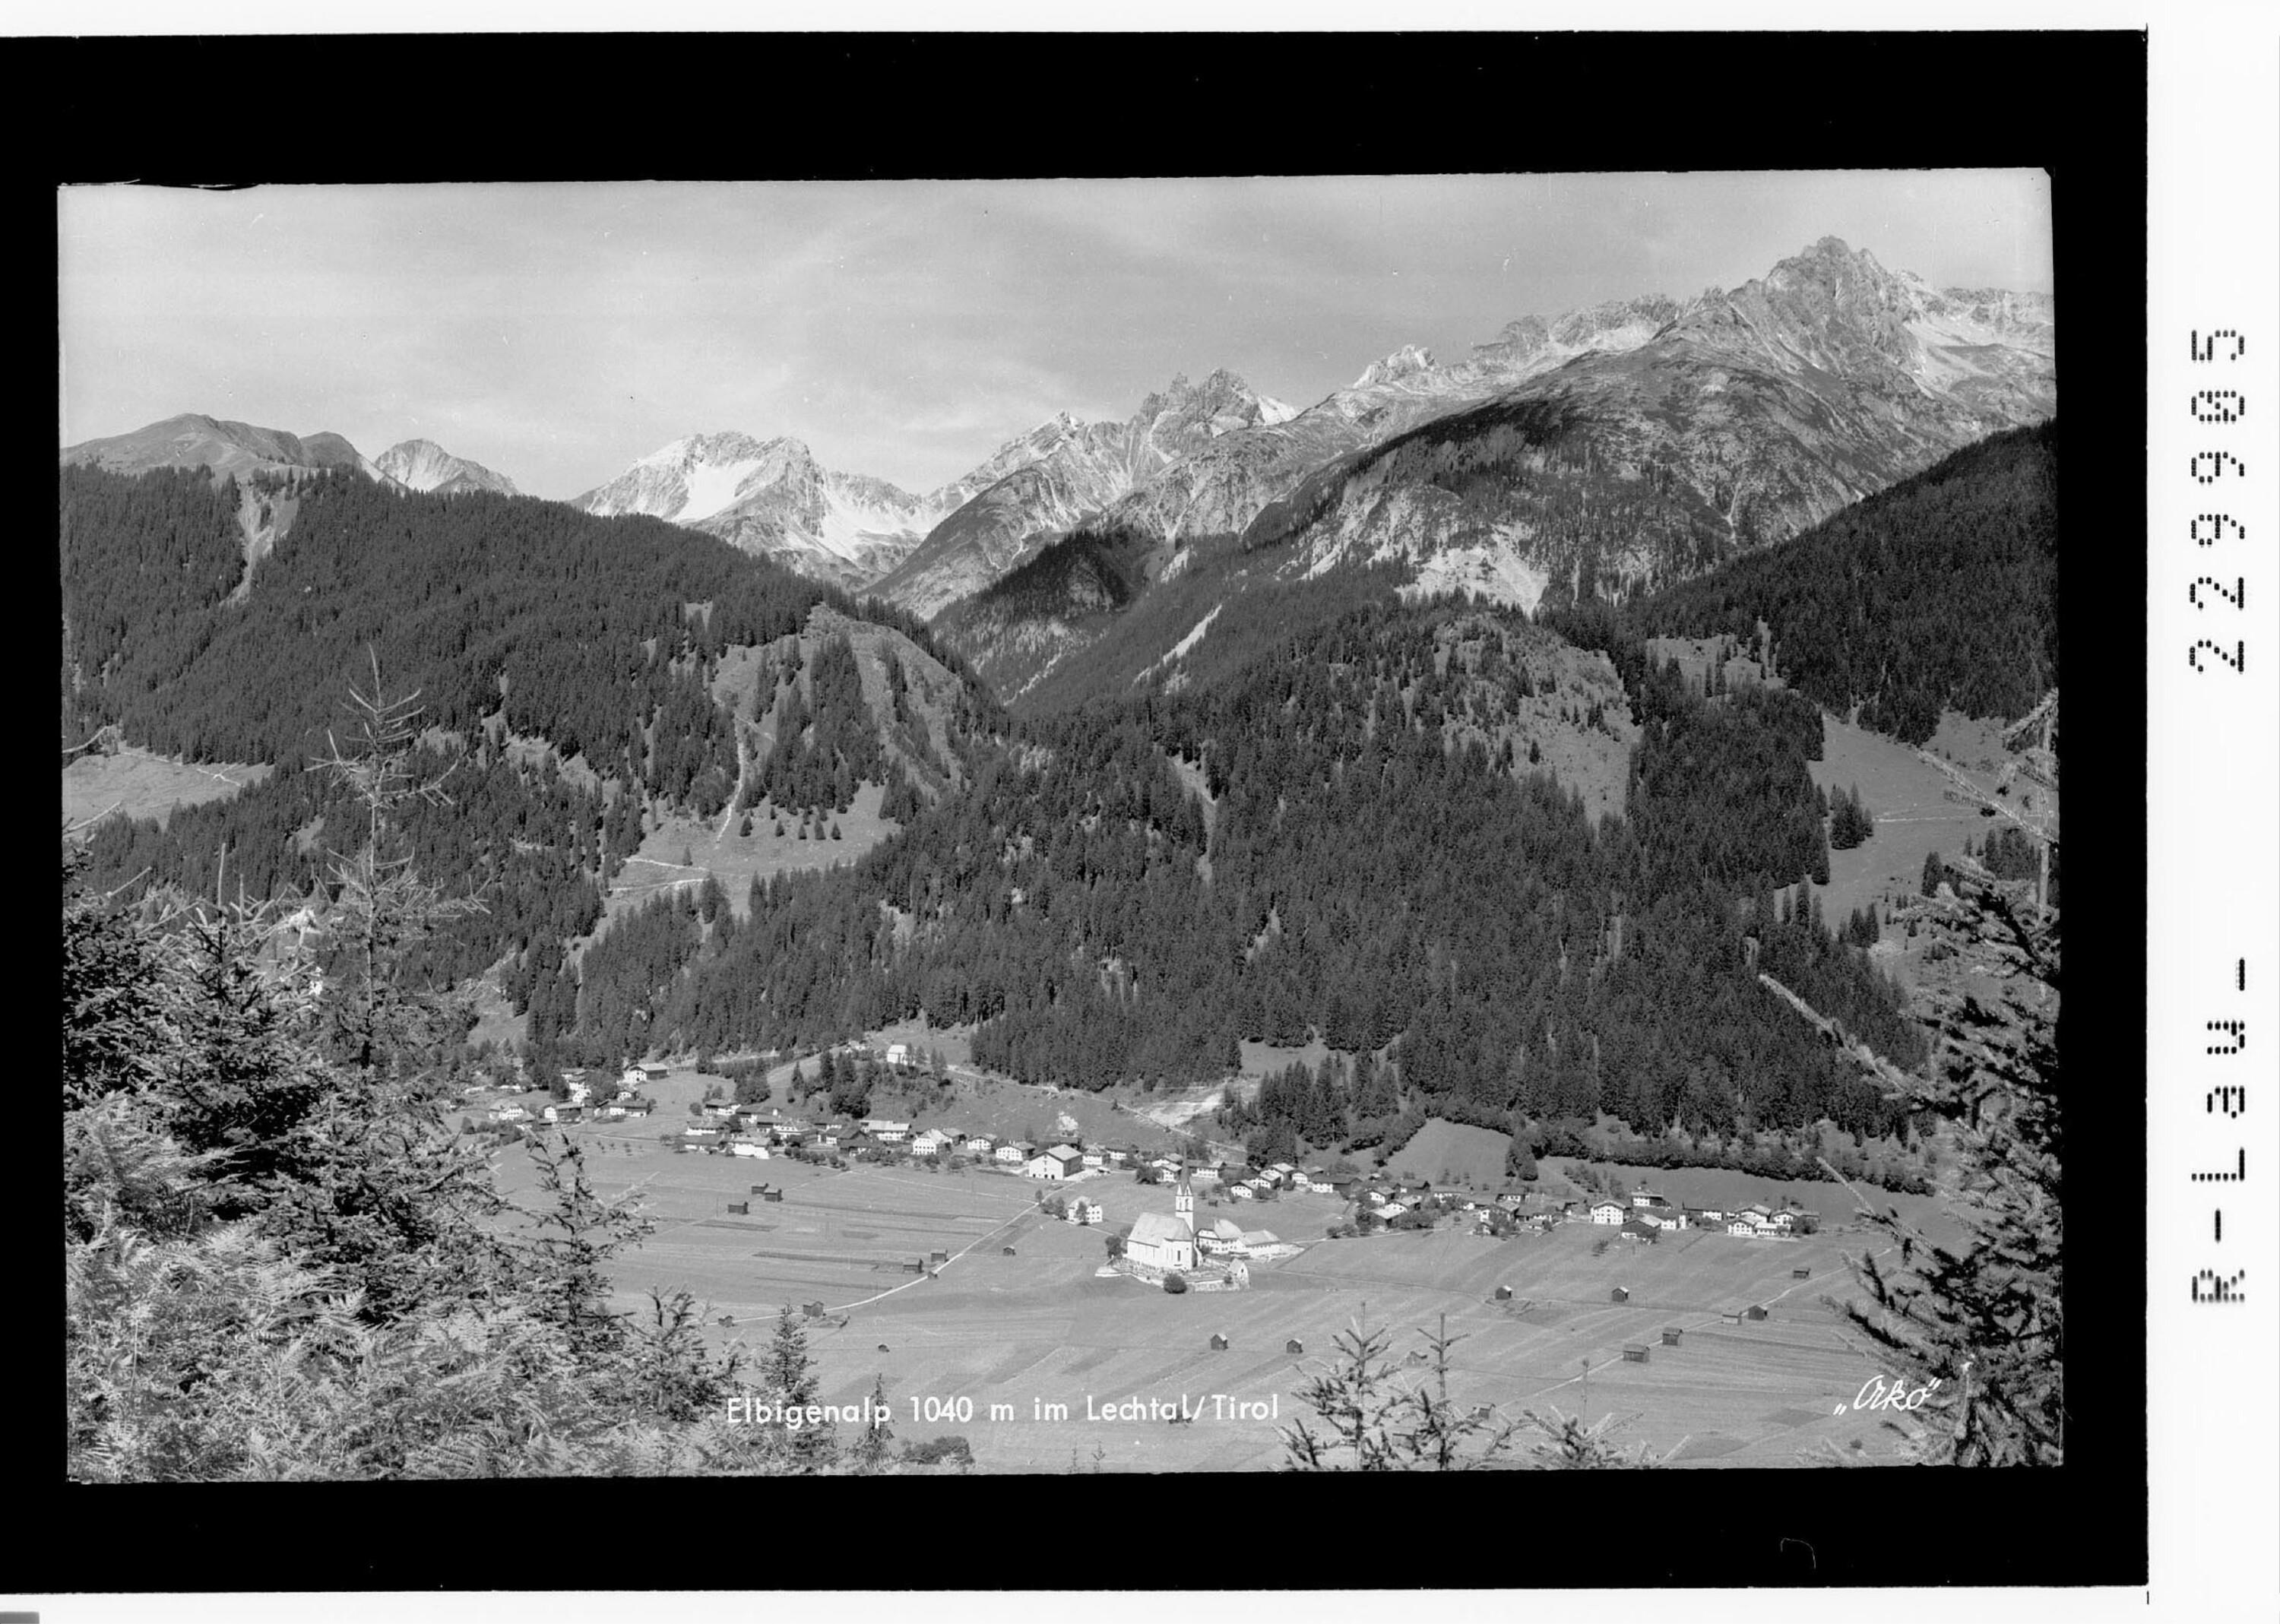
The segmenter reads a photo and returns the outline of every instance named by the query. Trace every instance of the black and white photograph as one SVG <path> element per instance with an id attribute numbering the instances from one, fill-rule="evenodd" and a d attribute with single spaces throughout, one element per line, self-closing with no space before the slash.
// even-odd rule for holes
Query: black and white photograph
<path id="1" fill-rule="evenodd" d="M 72 1476 L 96 1481 L 659 1474 L 2051 1464 L 2062 1460 L 2057 1028 L 2062 891 L 2054 266 L 2045 176 L 1970 170 L 846 183 L 350 186 L 62 193 L 64 783 Z"/>
<path id="2" fill-rule="evenodd" d="M 1989 35 L 1988 69 L 2048 60 L 2076 77 L 2009 78 L 1983 123 L 1907 126 L 1826 71 L 1870 61 L 1914 82 L 1948 58 L 1935 35 L 1868 39 L 1490 36 L 717 39 L 719 58 L 850 112 L 843 135 L 774 106 L 691 117 L 650 90 L 582 123 L 568 89 L 612 51 L 570 51 L 501 95 L 512 134 L 378 117 L 377 86 L 488 84 L 517 42 L 479 40 L 449 70 L 405 42 L 182 41 L 192 81 L 235 87 L 218 146 L 133 115 L 55 178 L 63 1047 L 58 1505 L 156 1503 L 154 1579 L 106 1581 L 42 1543 L 55 1584 L 265 1588 L 1103 1587 L 2140 1583 L 2145 1572 L 2142 1100 L 2143 671 L 2134 492 L 2100 482 L 2138 432 L 2143 197 L 2059 86 L 2127 87 L 2143 50 Z M 1099 1547 L 1109 1578 L 802 1564 L 793 1549 L 842 1512 L 868 1539 L 959 1520 Z M 1512 1480 L 1526 1572 L 1469 1535 L 1347 1571 L 1236 1561 L 1299 1532 L 1453 1515 L 1498 1472 L 1658 1474 Z M 1722 102 L 1668 127 L 1519 94 L 1633 71 L 1643 103 L 1752 64 L 1812 111 L 1786 133 Z M 2075 846 L 2093 941 L 2063 1002 L 2062 650 L 2088 756 Z M 211 1484 L 301 1484 L 266 1543 L 235 1539 Z M 770 1555 L 752 1572 L 662 1555 L 743 1531 L 751 1507 Z M 985 84 L 1057 86 L 1036 115 L 957 116 Z M 922 94 L 939 136 L 854 110 Z M 1404 1472 L 1402 1507 L 1348 1494 L 1364 1473 Z M 2056 315 L 2071 303 L 2064 456 Z M 1113 45 L 1090 100 L 1065 76 Z"/>

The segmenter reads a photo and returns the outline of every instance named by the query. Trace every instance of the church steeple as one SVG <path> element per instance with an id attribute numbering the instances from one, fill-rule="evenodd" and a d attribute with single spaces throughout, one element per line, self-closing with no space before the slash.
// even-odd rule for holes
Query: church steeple
<path id="1" fill-rule="evenodd" d="M 1183 1164 L 1175 1189 L 1175 1210 L 1176 1217 L 1192 1230 L 1194 1220 L 1194 1197 L 1187 1169 Z"/>

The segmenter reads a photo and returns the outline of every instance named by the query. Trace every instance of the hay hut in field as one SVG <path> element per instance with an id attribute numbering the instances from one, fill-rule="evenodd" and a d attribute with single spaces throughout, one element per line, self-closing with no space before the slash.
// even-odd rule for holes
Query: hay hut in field
<path id="1" fill-rule="evenodd" d="M 1231 1347 L 1230 1339 L 1222 1333 L 1213 1333 L 1209 1341 L 1209 1346 L 1213 1351 L 1226 1351 Z"/>
<path id="2" fill-rule="evenodd" d="M 1017 1256 L 1016 1249 L 1011 1245 L 1002 1247 L 1002 1255 L 1008 1257 Z"/>
<path id="3" fill-rule="evenodd" d="M 936 1263 L 943 1263 L 948 1261 L 949 1254 L 946 1249 L 935 1249 L 930 1255 L 930 1261 Z"/>
<path id="4" fill-rule="evenodd" d="M 882 1353 L 886 1353 L 890 1351 L 889 1345 L 884 1343 L 877 1344 L 876 1351 Z"/>
<path id="5" fill-rule="evenodd" d="M 1744 1312 L 1737 1308 L 1730 1308 L 1722 1312 L 1721 1317 L 1723 1323 L 1729 1324 L 1740 1324 Z"/>
<path id="6" fill-rule="evenodd" d="M 1292 1337 L 1286 1342 L 1286 1353 L 1295 1355 L 1303 1354 L 1305 1351 L 1303 1341 Z"/>
<path id="7" fill-rule="evenodd" d="M 732 1214 L 748 1215 L 750 1208 L 749 1201 L 727 1204 L 727 1211 Z"/>
<path id="8" fill-rule="evenodd" d="M 1671 1346 L 1679 1345 L 1683 1333 L 1682 1328 L 1672 1326 L 1667 1326 L 1660 1331 L 1660 1339 L 1663 1345 Z"/>
<path id="9" fill-rule="evenodd" d="M 1617 1286 L 1611 1292 L 1611 1301 L 1619 1304 L 1629 1301 L 1630 1293 L 1627 1288 Z"/>
<path id="10" fill-rule="evenodd" d="M 1622 1357 L 1625 1361 L 1645 1363 L 1649 1361 L 1649 1350 L 1645 1344 L 1625 1344 L 1622 1352 Z"/>
<path id="11" fill-rule="evenodd" d="M 1811 1267 L 1798 1267 L 1792 1269 L 1792 1278 L 1799 1280 L 1808 1279 L 1811 1274 Z"/>
<path id="12" fill-rule="evenodd" d="M 760 1193 L 763 1202 L 780 1203 L 784 1199 L 784 1191 L 780 1189 L 766 1189 Z"/>
<path id="13" fill-rule="evenodd" d="M 1498 1285 L 1493 1289 L 1492 1301 L 1506 1302 L 1511 1300 L 1514 1294 L 1511 1288 L 1506 1285 Z"/>
<path id="14" fill-rule="evenodd" d="M 1769 1312 L 1766 1306 L 1760 1305 L 1751 1305 L 1744 1311 L 1745 1316 L 1748 1320 L 1760 1321 L 1768 1320 Z"/>
<path id="15" fill-rule="evenodd" d="M 824 1318 L 826 1308 L 822 1302 L 819 1300 L 803 1305 L 803 1312 L 806 1318 L 813 1320 Z"/>

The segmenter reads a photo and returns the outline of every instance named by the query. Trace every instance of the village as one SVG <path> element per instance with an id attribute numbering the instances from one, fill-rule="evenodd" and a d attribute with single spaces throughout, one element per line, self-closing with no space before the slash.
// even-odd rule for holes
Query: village
<path id="1" fill-rule="evenodd" d="M 918 1039 L 838 1044 L 835 1060 L 867 1065 L 872 1112 L 834 1112 L 812 1080 L 815 1055 L 761 1057 L 759 1068 L 642 1066 L 552 1074 L 542 1086 L 469 1089 L 467 1130 L 499 1139 L 566 1129 L 604 1198 L 636 1196 L 655 1231 L 612 1266 L 617 1291 L 630 1312 L 652 1284 L 686 1286 L 705 1305 L 707 1338 L 750 1341 L 789 1306 L 805 1327 L 828 1401 L 856 1403 L 882 1377 L 897 1401 L 971 1398 L 975 1420 L 959 1428 L 983 1471 L 1067 1470 L 1072 1451 L 1109 1448 L 1108 1470 L 1256 1469 L 1276 1462 L 1276 1427 L 1196 1422 L 1085 1432 L 1086 1404 L 1177 1390 L 1279 1394 L 1286 1420 L 1309 1366 L 1354 1322 L 1408 1333 L 1441 1317 L 1467 1339 L 1452 1387 L 1468 1404 L 1616 1404 L 1674 1464 L 1787 1464 L 1820 1433 L 1873 1452 L 1880 1439 L 1837 1411 L 1871 1374 L 1826 1297 L 1860 1232 L 1848 1200 L 1824 1223 L 1812 1190 L 1727 1170 L 1554 1167 L 1529 1181 L 1419 1158 L 1288 1157 L 1265 1162 L 1101 1099 L 1012 1082 L 923 1050 Z M 531 1179 L 524 1158 L 502 1156 L 500 1180 L 510 1196 Z"/>
<path id="2" fill-rule="evenodd" d="M 1335 1197 L 1345 1210 L 1325 1236 L 1336 1241 L 1390 1230 L 1451 1229 L 1497 1237 L 1580 1222 L 1609 1228 L 1625 1243 L 1651 1243 L 1668 1234 L 1703 1229 L 1745 1240 L 1802 1236 L 1819 1228 L 1819 1213 L 1793 1205 L 1757 1201 L 1736 1206 L 1681 1205 L 1645 1188 L 1592 1200 L 1513 1190 L 1493 1195 L 1435 1189 L 1430 1181 L 1340 1166 L 1146 1153 L 1136 1143 L 1037 1143 L 928 1128 L 890 1118 L 818 1119 L 724 1097 L 692 1102 L 690 1120 L 661 1139 L 675 1152 L 726 1155 L 759 1160 L 784 1158 L 836 1167 L 858 1163 L 952 1166 L 1065 1187 L 1123 1173 L 1142 1183 L 1175 1185 L 1172 1212 L 1144 1212 L 1115 1237 L 1112 1260 L 1119 1271 L 1158 1284 L 1175 1273 L 1198 1289 L 1229 1289 L 1245 1283 L 1244 1259 L 1294 1254 L 1298 1249 L 1264 1228 L 1246 1228 L 1225 1217 L 1200 1226 L 1194 1212 L 1198 1188 L 1217 1204 L 1267 1203 L 1293 1192 Z M 579 1069 L 563 1073 L 561 1094 L 527 1106 L 512 1097 L 489 1109 L 492 1125 L 567 1125 L 647 1119 L 657 1106 L 643 1090 L 670 1074 L 665 1066 L 628 1066 L 613 1083 Z M 1040 1208 L 1073 1226 L 1104 1224 L 1102 1205 L 1088 1196 L 1039 1195 Z M 908 1075 L 920 1066 L 914 1046 L 897 1042 L 881 1046 L 875 1058 L 890 1074 Z M 858 1041 L 837 1050 L 858 1060 L 873 1060 L 871 1046 Z M 782 1194 L 757 1185 L 751 1193 L 779 1200 Z"/>

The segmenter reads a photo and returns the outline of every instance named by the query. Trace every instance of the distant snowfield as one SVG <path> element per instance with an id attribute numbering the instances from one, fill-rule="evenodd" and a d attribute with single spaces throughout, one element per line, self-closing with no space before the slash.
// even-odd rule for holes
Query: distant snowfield
<path id="1" fill-rule="evenodd" d="M 761 466 L 759 459 L 746 459 L 728 464 L 696 464 L 683 476 L 686 494 L 682 505 L 670 516 L 676 522 L 687 524 L 713 516 L 736 501 L 738 486 Z"/>

